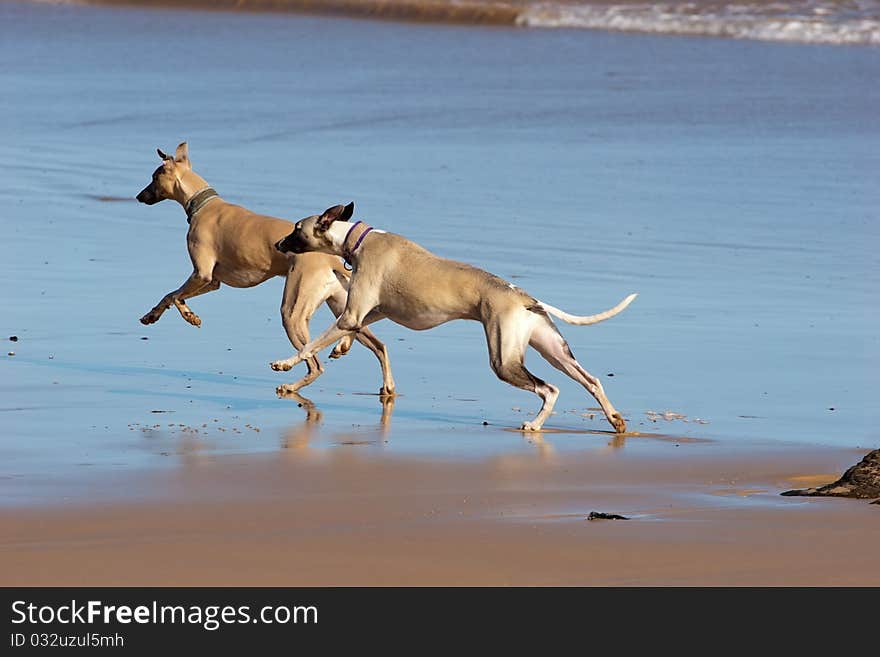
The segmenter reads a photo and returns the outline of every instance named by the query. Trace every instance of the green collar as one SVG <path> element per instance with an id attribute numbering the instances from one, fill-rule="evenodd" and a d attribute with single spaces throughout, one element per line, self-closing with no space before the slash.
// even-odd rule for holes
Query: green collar
<path id="1" fill-rule="evenodd" d="M 194 194 L 184 206 L 187 217 L 187 222 L 190 223 L 194 215 L 211 199 L 219 196 L 215 190 L 211 187 L 207 187 Z"/>

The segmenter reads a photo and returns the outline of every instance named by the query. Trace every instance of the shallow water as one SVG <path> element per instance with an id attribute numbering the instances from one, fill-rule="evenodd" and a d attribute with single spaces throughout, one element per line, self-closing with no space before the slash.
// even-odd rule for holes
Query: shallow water
<path id="1" fill-rule="evenodd" d="M 291 354 L 278 318 L 281 279 L 250 290 L 224 289 L 192 301 L 204 324 L 196 330 L 170 310 L 157 325 L 142 327 L 137 319 L 189 275 L 184 212 L 170 201 L 151 208 L 133 202 L 158 162 L 154 151 L 188 139 L 194 167 L 228 200 L 293 220 L 354 198 L 360 219 L 413 239 L 440 254 L 482 266 L 568 312 L 588 314 L 610 307 L 633 290 L 641 295 L 623 314 L 597 327 L 559 326 L 585 368 L 602 377 L 608 394 L 636 431 L 734 444 L 768 440 L 865 448 L 879 443 L 872 410 L 878 386 L 878 187 L 880 164 L 880 55 L 872 48 L 810 46 L 597 33 L 391 24 L 285 15 L 134 10 L 0 3 L 0 201 L 5 209 L 0 216 L 0 336 L 19 336 L 0 360 L 0 486 L 79 472 L 87 479 L 108 468 L 158 466 L 216 452 L 277 450 L 303 439 L 303 409 L 274 395 L 274 386 L 293 377 L 269 371 L 268 361 Z M 536 449 L 509 430 L 538 409 L 537 398 L 498 382 L 488 367 L 482 329 L 463 321 L 418 334 L 386 322 L 374 327 L 388 344 L 401 397 L 384 433 L 375 396 L 381 380 L 374 358 L 358 346 L 305 393 L 323 410 L 323 424 L 304 439 L 327 448 L 370 449 L 465 458 Z M 607 431 L 583 390 L 531 354 L 529 368 L 563 389 L 549 429 Z M 560 433 L 544 437 L 556 450 L 596 449 L 611 440 L 606 434 Z M 650 421 L 647 411 L 685 414 L 686 419 Z M 626 445 L 665 449 L 669 442 L 632 439 Z M 311 324 L 315 334 L 331 321 L 324 309 Z"/>

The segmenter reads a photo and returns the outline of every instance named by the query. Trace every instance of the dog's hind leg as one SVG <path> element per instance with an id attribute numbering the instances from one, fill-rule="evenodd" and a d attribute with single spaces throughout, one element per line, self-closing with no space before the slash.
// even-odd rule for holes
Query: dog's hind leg
<path id="1" fill-rule="evenodd" d="M 542 407 L 534 420 L 523 422 L 521 429 L 527 431 L 539 431 L 552 412 L 559 393 L 558 388 L 540 379 L 527 370 L 524 365 L 524 352 L 531 328 L 531 317 L 527 317 L 525 325 L 522 320 L 521 311 L 517 310 L 491 319 L 485 326 L 491 368 L 500 379 L 514 386 L 537 394 L 542 399 Z"/>
<path id="2" fill-rule="evenodd" d="M 624 419 L 611 403 L 606 395 L 599 379 L 587 372 L 578 362 L 573 355 L 568 344 L 549 318 L 544 317 L 535 327 L 530 337 L 529 344 L 534 348 L 552 365 L 585 387 L 600 405 L 606 417 L 617 433 L 626 433 L 626 424 Z"/>
<path id="3" fill-rule="evenodd" d="M 310 340 L 308 324 L 320 304 L 324 301 L 330 281 L 328 277 L 323 280 L 303 274 L 295 269 L 291 269 L 286 279 L 281 308 L 282 324 L 293 347 L 299 352 Z M 307 374 L 296 382 L 277 386 L 276 392 L 279 396 L 291 394 L 310 384 L 324 372 L 318 357 L 314 356 L 307 360 Z"/>
<path id="4" fill-rule="evenodd" d="M 391 367 L 387 349 L 384 343 L 379 340 L 368 328 L 363 328 L 352 336 L 373 353 L 379 361 L 382 369 L 383 385 L 379 392 L 380 397 L 393 397 L 395 393 L 395 383 L 391 371 Z M 340 285 L 333 295 L 327 299 L 327 303 L 334 315 L 338 317 L 344 311 L 347 300 L 347 291 Z M 335 358 L 345 353 L 348 349 L 343 347 L 346 342 L 350 346 L 351 335 L 341 340 L 329 357 Z"/>

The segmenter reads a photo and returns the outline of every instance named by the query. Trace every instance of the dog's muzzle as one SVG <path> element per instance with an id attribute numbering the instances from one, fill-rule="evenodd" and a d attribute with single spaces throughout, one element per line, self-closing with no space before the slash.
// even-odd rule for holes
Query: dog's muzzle
<path id="1" fill-rule="evenodd" d="M 303 253 L 303 250 L 297 242 L 293 235 L 289 235 L 275 243 L 275 248 L 282 253 L 287 254 L 298 254 Z"/>
<path id="2" fill-rule="evenodd" d="M 293 245 L 289 243 L 288 238 L 284 238 L 275 243 L 275 249 L 284 254 L 293 253 L 297 252 L 293 246 Z"/>
<path id="3" fill-rule="evenodd" d="M 149 205 L 155 204 L 157 201 L 156 196 L 147 188 L 137 194 L 136 199 L 138 202 L 143 203 Z"/>

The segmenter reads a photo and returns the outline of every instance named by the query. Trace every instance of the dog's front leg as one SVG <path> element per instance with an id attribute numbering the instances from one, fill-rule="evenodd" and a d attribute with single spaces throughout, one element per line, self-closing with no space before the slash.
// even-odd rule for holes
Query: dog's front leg
<path id="1" fill-rule="evenodd" d="M 270 367 L 276 371 L 287 371 L 300 362 L 313 357 L 323 349 L 342 338 L 353 334 L 370 324 L 383 318 L 384 315 L 372 309 L 374 305 L 370 304 L 366 307 L 371 308 L 370 312 L 357 312 L 348 307 L 324 333 L 301 349 L 299 353 L 288 359 L 271 362 Z"/>
<path id="2" fill-rule="evenodd" d="M 177 307 L 184 320 L 198 328 L 201 323 L 201 319 L 186 306 L 184 300 L 219 288 L 219 282 L 213 282 L 209 276 L 194 271 L 186 281 L 176 290 L 165 295 L 159 303 L 148 313 L 140 319 L 142 324 L 148 325 L 156 322 L 166 310 L 173 305 Z"/>
<path id="3" fill-rule="evenodd" d="M 296 354 L 288 359 L 271 362 L 269 367 L 276 371 L 287 371 L 300 362 L 313 358 L 322 349 L 342 338 L 355 332 L 355 330 L 339 328 L 337 320 L 320 336 L 306 345 Z"/>
<path id="4" fill-rule="evenodd" d="M 186 301 L 193 298 L 219 289 L 221 285 L 220 281 L 213 280 L 197 291 L 179 297 L 172 302 L 180 313 L 183 318 L 190 323 L 196 326 L 200 326 L 201 322 L 200 318 L 187 306 Z M 196 321 L 191 321 L 192 318 Z"/>
<path id="5" fill-rule="evenodd" d="M 383 385 L 379 392 L 380 397 L 393 397 L 395 393 L 395 383 L 391 371 L 390 361 L 386 347 L 368 328 L 364 327 L 354 335 L 357 340 L 375 354 L 381 365 L 383 377 Z M 334 315 L 340 316 L 345 311 L 348 296 L 345 288 L 340 284 L 335 293 L 326 300 Z M 335 358 L 344 354 L 351 345 L 351 337 L 342 339 L 330 355 L 330 358 Z"/>

